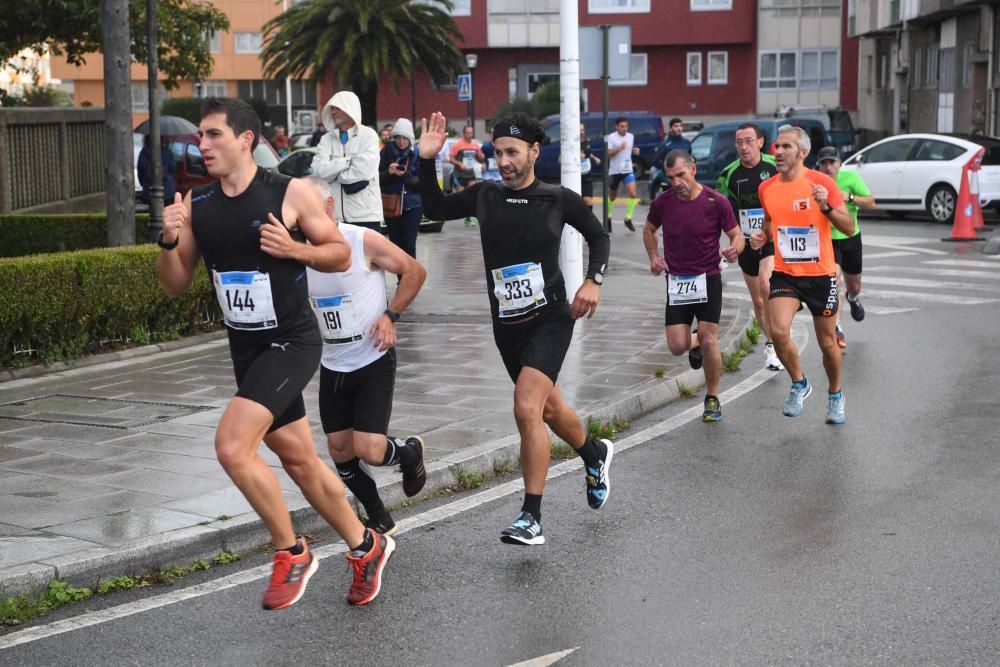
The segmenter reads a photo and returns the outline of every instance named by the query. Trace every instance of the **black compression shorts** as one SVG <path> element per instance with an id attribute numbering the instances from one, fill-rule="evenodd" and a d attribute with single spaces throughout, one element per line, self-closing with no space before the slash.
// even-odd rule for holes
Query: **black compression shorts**
<path id="1" fill-rule="evenodd" d="M 706 276 L 706 286 L 708 294 L 708 300 L 702 303 L 679 305 L 670 305 L 668 297 L 665 309 L 665 326 L 681 324 L 691 325 L 696 317 L 699 322 L 708 322 L 718 324 L 721 317 L 722 299 L 722 279 L 721 274 Z"/>
<path id="2" fill-rule="evenodd" d="M 234 371 L 238 387 L 236 395 L 262 405 L 270 411 L 274 419 L 268 433 L 272 432 L 305 416 L 305 407 L 302 392 L 313 376 L 319 364 L 323 346 L 319 340 L 292 340 L 286 342 L 277 341 L 262 349 L 254 356 L 243 359 L 233 358 Z"/>
<path id="3" fill-rule="evenodd" d="M 543 309 L 542 313 L 526 321 L 516 324 L 505 324 L 494 321 L 494 340 L 510 377 L 516 383 L 522 368 L 526 366 L 539 370 L 555 383 L 571 341 L 575 322 L 570 315 L 569 305 L 564 301 Z"/>
<path id="4" fill-rule="evenodd" d="M 319 402 L 321 419 L 324 432 L 328 434 L 350 429 L 365 433 L 386 434 L 391 416 L 396 367 L 396 352 L 392 347 L 383 356 L 364 367 L 351 372 L 341 372 L 321 367 L 320 376 Z"/>
<path id="5" fill-rule="evenodd" d="M 862 243 L 860 231 L 859 233 L 846 239 L 833 239 L 833 245 L 836 263 L 842 268 L 845 274 L 854 275 L 860 275 L 862 272 Z"/>
<path id="6" fill-rule="evenodd" d="M 581 180 L 581 193 L 580 193 L 582 197 L 593 197 L 593 179 L 589 176 L 584 176 Z"/>
<path id="7" fill-rule="evenodd" d="M 770 299 L 786 297 L 795 298 L 804 303 L 814 317 L 831 317 L 837 314 L 839 302 L 837 280 L 836 276 L 792 276 L 775 270 L 771 278 Z"/>
<path id="8" fill-rule="evenodd" d="M 761 260 L 774 255 L 774 245 L 772 241 L 769 241 L 758 250 L 753 250 L 746 241 L 744 250 L 738 257 L 738 262 L 741 269 L 744 273 L 753 277 L 759 276 L 759 265 Z"/>

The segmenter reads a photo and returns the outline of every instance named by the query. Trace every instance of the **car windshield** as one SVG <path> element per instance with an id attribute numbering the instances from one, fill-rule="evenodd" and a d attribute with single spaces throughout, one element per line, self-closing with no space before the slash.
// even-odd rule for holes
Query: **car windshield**
<path id="1" fill-rule="evenodd" d="M 274 169 L 278 164 L 279 160 L 272 149 L 266 144 L 260 143 L 253 149 L 253 158 L 257 165 L 265 169 Z"/>
<path id="2" fill-rule="evenodd" d="M 831 110 L 829 113 L 829 129 L 832 131 L 853 131 L 854 127 L 849 113 L 844 110 Z"/>
<path id="3" fill-rule="evenodd" d="M 709 157 L 712 145 L 714 134 L 701 134 L 694 139 L 691 148 L 691 153 L 695 160 L 703 160 Z"/>

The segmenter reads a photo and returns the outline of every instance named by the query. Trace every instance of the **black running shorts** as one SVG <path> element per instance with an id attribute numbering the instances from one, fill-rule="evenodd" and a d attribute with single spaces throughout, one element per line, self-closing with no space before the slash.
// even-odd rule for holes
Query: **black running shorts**
<path id="1" fill-rule="evenodd" d="M 696 317 L 699 322 L 719 323 L 721 315 L 722 301 L 722 279 L 721 274 L 706 276 L 706 285 L 708 293 L 708 300 L 702 303 L 679 305 L 670 305 L 668 296 L 665 308 L 665 326 L 681 324 L 691 325 Z"/>
<path id="2" fill-rule="evenodd" d="M 517 324 L 504 324 L 494 320 L 494 340 L 510 377 L 516 383 L 522 368 L 527 366 L 542 372 L 554 382 L 556 381 L 572 338 L 575 322 L 570 315 L 569 305 L 564 301 L 546 308 L 537 316 Z"/>
<path id="3" fill-rule="evenodd" d="M 747 240 L 744 250 L 738 257 L 738 263 L 743 273 L 753 277 L 759 276 L 759 265 L 761 260 L 774 255 L 774 246 L 773 241 L 769 241 L 758 250 L 753 250 Z"/>
<path id="4" fill-rule="evenodd" d="M 396 351 L 391 347 L 383 356 L 364 367 L 351 372 L 334 371 L 321 365 L 320 374 L 319 404 L 321 420 L 324 432 L 328 434 L 350 429 L 365 433 L 386 434 L 391 416 L 396 367 Z"/>
<path id="5" fill-rule="evenodd" d="M 593 197 L 593 182 L 592 178 L 588 175 L 581 179 L 581 197 Z"/>
<path id="6" fill-rule="evenodd" d="M 858 275 L 862 274 L 862 243 L 860 231 L 859 233 L 846 239 L 833 239 L 833 245 L 836 262 L 842 269 L 845 274 Z"/>
<path id="7" fill-rule="evenodd" d="M 257 354 L 247 357 L 233 358 L 234 371 L 238 387 L 236 395 L 260 404 L 267 408 L 274 418 L 269 433 L 306 416 L 302 392 L 313 376 L 319 364 L 323 346 L 317 336 L 315 340 L 291 340 L 287 342 L 276 341 L 259 350 Z"/>
<path id="8" fill-rule="evenodd" d="M 839 302 L 837 280 L 836 276 L 810 276 L 802 277 L 789 275 L 775 270 L 771 278 L 770 299 L 786 297 L 795 298 L 804 303 L 814 317 L 831 317 L 837 314 Z"/>

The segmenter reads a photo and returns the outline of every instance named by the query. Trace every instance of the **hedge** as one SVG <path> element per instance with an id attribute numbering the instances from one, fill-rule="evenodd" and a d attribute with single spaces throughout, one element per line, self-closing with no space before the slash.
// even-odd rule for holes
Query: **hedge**
<path id="1" fill-rule="evenodd" d="M 18 257 L 31 254 L 70 251 L 104 247 L 107 242 L 107 216 L 103 212 L 82 214 L 14 214 L 0 215 L 0 257 Z M 149 241 L 147 227 L 149 214 L 136 214 L 135 219 L 136 242 L 143 243 Z"/>
<path id="2" fill-rule="evenodd" d="M 26 365 L 39 359 L 44 363 L 74 358 L 101 351 L 106 343 L 132 341 L 143 343 L 169 339 L 217 328 L 221 317 L 211 284 L 203 267 L 200 263 L 193 282 L 185 296 L 169 299 L 160 285 L 156 270 L 156 259 L 160 250 L 153 244 L 146 245 L 0 259 L 0 367 L 6 368 Z"/>

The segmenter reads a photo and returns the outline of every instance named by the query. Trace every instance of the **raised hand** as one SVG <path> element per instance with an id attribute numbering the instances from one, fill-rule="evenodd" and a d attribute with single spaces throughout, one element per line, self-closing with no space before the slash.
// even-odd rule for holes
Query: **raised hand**
<path id="1" fill-rule="evenodd" d="M 425 118 L 421 118 L 421 132 L 418 144 L 420 157 L 426 159 L 433 159 L 442 149 L 447 139 L 447 122 L 445 116 L 440 112 L 433 112 L 429 121 Z"/>
<path id="2" fill-rule="evenodd" d="M 164 243 L 171 243 L 178 238 L 180 229 L 185 226 L 190 218 L 190 212 L 187 206 L 183 203 L 183 199 L 180 193 L 175 193 L 174 202 L 164 208 L 163 217 L 163 239 Z"/>

